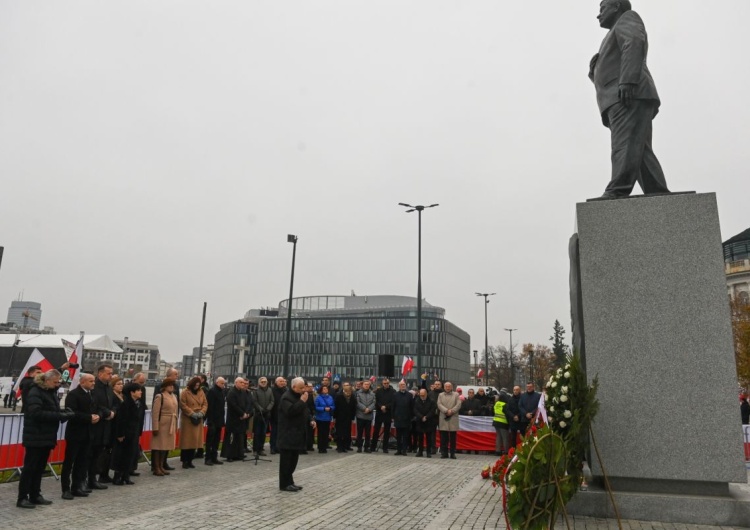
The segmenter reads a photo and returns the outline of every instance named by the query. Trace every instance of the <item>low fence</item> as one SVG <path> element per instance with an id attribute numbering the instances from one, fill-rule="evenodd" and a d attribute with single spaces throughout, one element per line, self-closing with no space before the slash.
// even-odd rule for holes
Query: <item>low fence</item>
<path id="1" fill-rule="evenodd" d="M 25 452 L 22 444 L 23 424 L 23 414 L 5 414 L 0 416 L 0 471 L 11 470 L 19 470 L 22 466 Z M 459 416 L 459 430 L 457 436 L 457 450 L 485 451 L 493 452 L 495 448 L 495 430 L 493 426 L 491 417 L 481 417 Z M 57 437 L 58 443 L 50 455 L 48 463 L 52 465 L 62 463 L 65 455 L 65 435 L 66 423 L 59 426 Z M 144 421 L 144 429 L 140 439 L 140 444 L 143 451 L 150 451 L 152 436 L 151 411 L 147 409 Z M 750 461 L 750 425 L 743 425 L 744 455 L 746 461 Z M 352 434 L 356 435 L 356 428 L 353 422 L 352 427 Z M 179 428 L 177 434 L 177 442 L 179 445 Z"/>

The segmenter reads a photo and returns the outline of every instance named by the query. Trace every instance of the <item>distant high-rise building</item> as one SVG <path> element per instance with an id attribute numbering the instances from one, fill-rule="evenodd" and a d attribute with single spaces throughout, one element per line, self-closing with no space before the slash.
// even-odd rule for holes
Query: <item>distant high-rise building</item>
<path id="1" fill-rule="evenodd" d="M 41 304 L 36 302 L 18 300 L 12 301 L 8 313 L 7 322 L 13 324 L 17 327 L 26 330 L 39 330 L 42 313 Z"/>
<path id="2" fill-rule="evenodd" d="M 750 228 L 740 233 L 723 243 L 725 266 L 725 271 L 729 297 L 733 299 L 735 298 L 746 303 L 750 303 Z"/>

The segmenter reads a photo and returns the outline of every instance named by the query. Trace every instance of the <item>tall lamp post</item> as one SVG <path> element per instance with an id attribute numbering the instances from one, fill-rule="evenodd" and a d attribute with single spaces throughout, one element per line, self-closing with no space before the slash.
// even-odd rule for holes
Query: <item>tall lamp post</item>
<path id="1" fill-rule="evenodd" d="M 510 333 L 510 369 L 511 385 L 511 389 L 514 385 L 513 354 L 513 348 L 512 337 L 513 331 L 517 331 L 517 328 L 503 328 Z"/>
<path id="2" fill-rule="evenodd" d="M 283 370 L 282 377 L 289 377 L 290 348 L 291 336 L 291 326 L 292 304 L 293 292 L 294 276 L 296 253 L 296 245 L 299 238 L 295 235 L 289 234 L 287 237 L 287 242 L 293 243 L 293 250 L 291 274 L 290 287 L 290 292 L 288 301 L 286 331 L 286 340 L 283 365 Z"/>
<path id="3" fill-rule="evenodd" d="M 474 370 L 477 370 L 478 363 L 477 360 L 477 356 L 478 352 L 477 350 L 473 350 L 474 358 Z M 476 371 L 474 372 L 474 376 L 475 384 L 479 385 L 478 384 L 478 376 Z"/>
<path id="4" fill-rule="evenodd" d="M 404 203 L 399 203 L 399 205 L 408 208 L 405 213 L 410 213 L 416 211 L 418 212 L 418 281 L 417 304 L 417 364 L 419 372 L 423 373 L 424 368 L 421 357 L 422 351 L 422 331 L 421 327 L 422 307 L 421 266 L 421 219 L 422 211 L 427 208 L 431 208 L 439 206 L 439 204 L 432 204 L 428 206 L 418 205 L 414 206 Z"/>
<path id="5" fill-rule="evenodd" d="M 496 295 L 496 293 L 482 293 L 476 292 L 476 296 L 484 297 L 485 321 L 485 364 L 486 374 L 485 378 L 488 383 L 489 379 L 489 363 L 488 356 L 489 352 L 488 345 L 488 329 L 487 306 L 489 303 L 488 297 L 491 296 Z"/>

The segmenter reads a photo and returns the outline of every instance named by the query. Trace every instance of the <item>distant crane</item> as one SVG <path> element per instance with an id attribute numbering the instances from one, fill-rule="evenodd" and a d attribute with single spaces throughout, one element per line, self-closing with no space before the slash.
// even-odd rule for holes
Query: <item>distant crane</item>
<path id="1" fill-rule="evenodd" d="M 23 329 L 28 329 L 28 319 L 30 318 L 35 321 L 39 322 L 39 319 L 32 315 L 29 310 L 25 310 L 22 314 L 24 318 L 23 325 Z"/>

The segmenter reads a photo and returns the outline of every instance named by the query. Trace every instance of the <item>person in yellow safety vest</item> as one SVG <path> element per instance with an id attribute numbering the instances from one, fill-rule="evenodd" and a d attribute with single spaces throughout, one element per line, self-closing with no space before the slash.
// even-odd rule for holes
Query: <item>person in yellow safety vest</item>
<path id="1" fill-rule="evenodd" d="M 509 425 L 505 410 L 508 399 L 507 394 L 502 393 L 495 397 L 493 425 L 496 431 L 495 454 L 496 456 L 500 456 L 508 451 L 509 431 Z"/>

